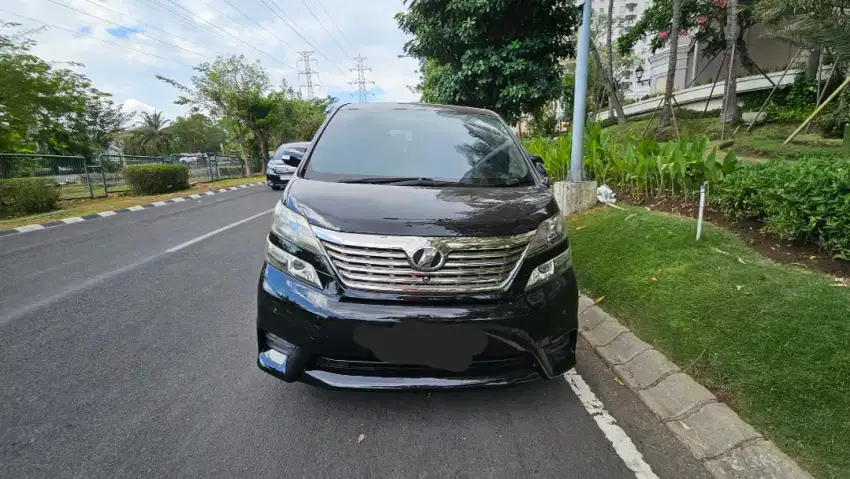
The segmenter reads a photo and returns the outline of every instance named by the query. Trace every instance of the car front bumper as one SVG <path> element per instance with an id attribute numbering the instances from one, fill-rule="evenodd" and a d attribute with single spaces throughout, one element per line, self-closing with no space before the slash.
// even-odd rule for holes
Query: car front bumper
<path id="1" fill-rule="evenodd" d="M 258 365 L 264 371 L 288 382 L 299 381 L 340 389 L 428 389 L 500 386 L 559 376 L 575 365 L 578 295 L 573 269 L 520 296 L 500 302 L 436 303 L 405 301 L 365 302 L 327 295 L 265 264 L 261 276 L 258 294 Z"/>
<path id="2" fill-rule="evenodd" d="M 285 186 L 292 178 L 292 173 L 282 174 L 273 174 L 266 172 L 267 180 L 267 184 L 270 186 Z"/>

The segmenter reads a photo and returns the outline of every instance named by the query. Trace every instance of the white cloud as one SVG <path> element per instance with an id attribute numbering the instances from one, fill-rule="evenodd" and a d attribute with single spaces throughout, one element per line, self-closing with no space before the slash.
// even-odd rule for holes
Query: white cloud
<path id="1" fill-rule="evenodd" d="M 156 108 L 153 106 L 138 100 L 134 98 L 126 99 L 122 104 L 124 111 L 138 114 L 142 112 L 151 114 L 155 112 Z"/>
<path id="2" fill-rule="evenodd" d="M 356 101 L 356 87 L 348 83 L 355 79 L 353 56 L 360 54 L 369 58 L 366 63 L 372 70 L 366 73 L 367 79 L 375 82 L 371 101 L 414 101 L 418 98 L 406 88 L 418 82 L 415 60 L 397 58 L 407 38 L 398 30 L 393 15 L 404 7 L 400 0 L 371 0 L 365 9 L 362 1 L 340 0 L 266 0 L 278 13 L 285 12 L 282 20 L 261 2 L 229 2 L 249 16 L 250 20 L 222 0 L 173 0 L 187 10 L 163 0 L 55 0 L 80 11 L 74 11 L 44 0 L 4 0 L 4 10 L 67 29 L 51 28 L 35 35 L 37 54 L 50 61 L 84 63 L 79 71 L 90 77 L 96 87 L 111 93 L 129 110 L 147 111 L 162 110 L 170 118 L 186 113 L 185 107 L 173 105 L 179 91 L 155 78 L 159 74 L 186 83 L 194 73 L 191 67 L 220 55 L 243 54 L 250 59 L 259 59 L 269 72 L 275 85 L 284 79 L 297 90 L 305 78 L 296 69 L 299 51 L 312 50 L 317 61 L 319 92 L 339 97 L 341 101 Z M 40 24 L 12 15 L 0 14 L 2 20 L 20 22 L 26 27 L 36 27 Z M 119 26 L 143 32 L 115 35 Z M 85 32 L 92 38 L 70 32 Z M 293 31 L 287 23 L 295 27 L 301 35 Z M 332 15 L 329 19 L 322 6 Z"/>

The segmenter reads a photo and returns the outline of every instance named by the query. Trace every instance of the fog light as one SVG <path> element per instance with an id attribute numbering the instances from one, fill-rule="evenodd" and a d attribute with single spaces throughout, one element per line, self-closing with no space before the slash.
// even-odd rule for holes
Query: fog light
<path id="1" fill-rule="evenodd" d="M 275 370 L 281 373 L 286 373 L 286 367 L 289 356 L 274 349 L 270 349 L 259 354 L 259 361 L 262 366 Z"/>

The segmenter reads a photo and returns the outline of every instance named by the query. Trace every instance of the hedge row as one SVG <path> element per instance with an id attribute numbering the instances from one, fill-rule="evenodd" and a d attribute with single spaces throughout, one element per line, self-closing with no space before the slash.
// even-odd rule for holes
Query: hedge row
<path id="1" fill-rule="evenodd" d="M 776 161 L 746 166 L 727 176 L 719 183 L 712 194 L 713 205 L 731 216 L 761 220 L 765 225 L 765 230 L 775 233 L 785 239 L 802 240 L 815 243 L 834 254 L 837 258 L 850 259 L 850 158 L 839 159 L 811 158 L 795 161 Z"/>
<path id="2" fill-rule="evenodd" d="M 47 212 L 55 209 L 60 195 L 59 186 L 50 178 L 20 178 L 16 179 L 6 179 L 0 180 L 0 217 L 8 217 Z"/>
<path id="3" fill-rule="evenodd" d="M 189 170 L 187 166 L 183 165 L 140 165 L 127 167 L 123 173 L 130 187 L 132 194 L 139 195 L 152 195 L 177 191 L 189 188 Z"/>

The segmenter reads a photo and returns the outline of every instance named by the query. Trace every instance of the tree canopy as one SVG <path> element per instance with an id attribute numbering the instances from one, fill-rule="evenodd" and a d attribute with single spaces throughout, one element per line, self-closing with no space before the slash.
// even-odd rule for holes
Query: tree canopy
<path id="1" fill-rule="evenodd" d="M 208 112 L 213 119 L 227 123 L 230 131 L 235 132 L 244 153 L 249 147 L 249 138 L 240 133 L 242 127 L 253 135 L 259 144 L 261 158 L 269 157 L 269 146 L 274 137 L 284 140 L 310 139 L 321 123 L 332 100 L 301 99 L 284 81 L 277 88 L 272 85 L 268 74 L 259 61 L 251 62 L 242 55 L 226 57 L 218 57 L 214 63 L 203 63 L 194 68 L 197 73 L 191 79 L 191 86 L 186 86 L 166 77 L 156 76 L 179 89 L 182 93 L 175 103 L 189 106 L 192 112 Z"/>
<path id="2" fill-rule="evenodd" d="M 703 55 L 710 57 L 727 49 L 725 29 L 727 24 L 727 10 L 728 0 L 682 0 L 680 34 L 687 34 L 703 45 L 701 50 Z M 640 19 L 630 31 L 618 39 L 618 48 L 621 53 L 630 52 L 640 39 L 649 38 L 649 45 L 653 53 L 666 46 L 671 34 L 672 8 L 673 4 L 668 0 L 653 0 L 652 4 L 643 13 Z M 749 72 L 756 73 L 756 65 L 749 56 L 745 40 L 746 31 L 757 21 L 754 14 L 754 0 L 739 0 L 737 8 L 738 25 L 736 42 L 742 66 Z"/>
<path id="3" fill-rule="evenodd" d="M 430 101 L 493 109 L 511 122 L 516 121 L 522 113 L 535 111 L 560 95 L 563 72 L 560 60 L 573 54 L 573 35 L 578 19 L 577 11 L 570 0 L 418 0 L 410 2 L 408 10 L 395 16 L 401 30 L 414 36 L 404 47 L 406 54 L 428 61 L 423 94 Z"/>
<path id="4" fill-rule="evenodd" d="M 87 77 L 68 68 L 59 68 L 30 53 L 36 42 L 30 38 L 33 31 L 19 31 L 19 24 L 0 22 L 0 148 L 1 152 L 76 154 L 83 155 L 90 158 L 105 147 L 117 132 L 121 131 L 133 115 L 122 111 L 121 106 L 115 104 L 110 95 L 94 88 Z M 76 64 L 69 64 L 70 67 L 81 67 Z"/>

